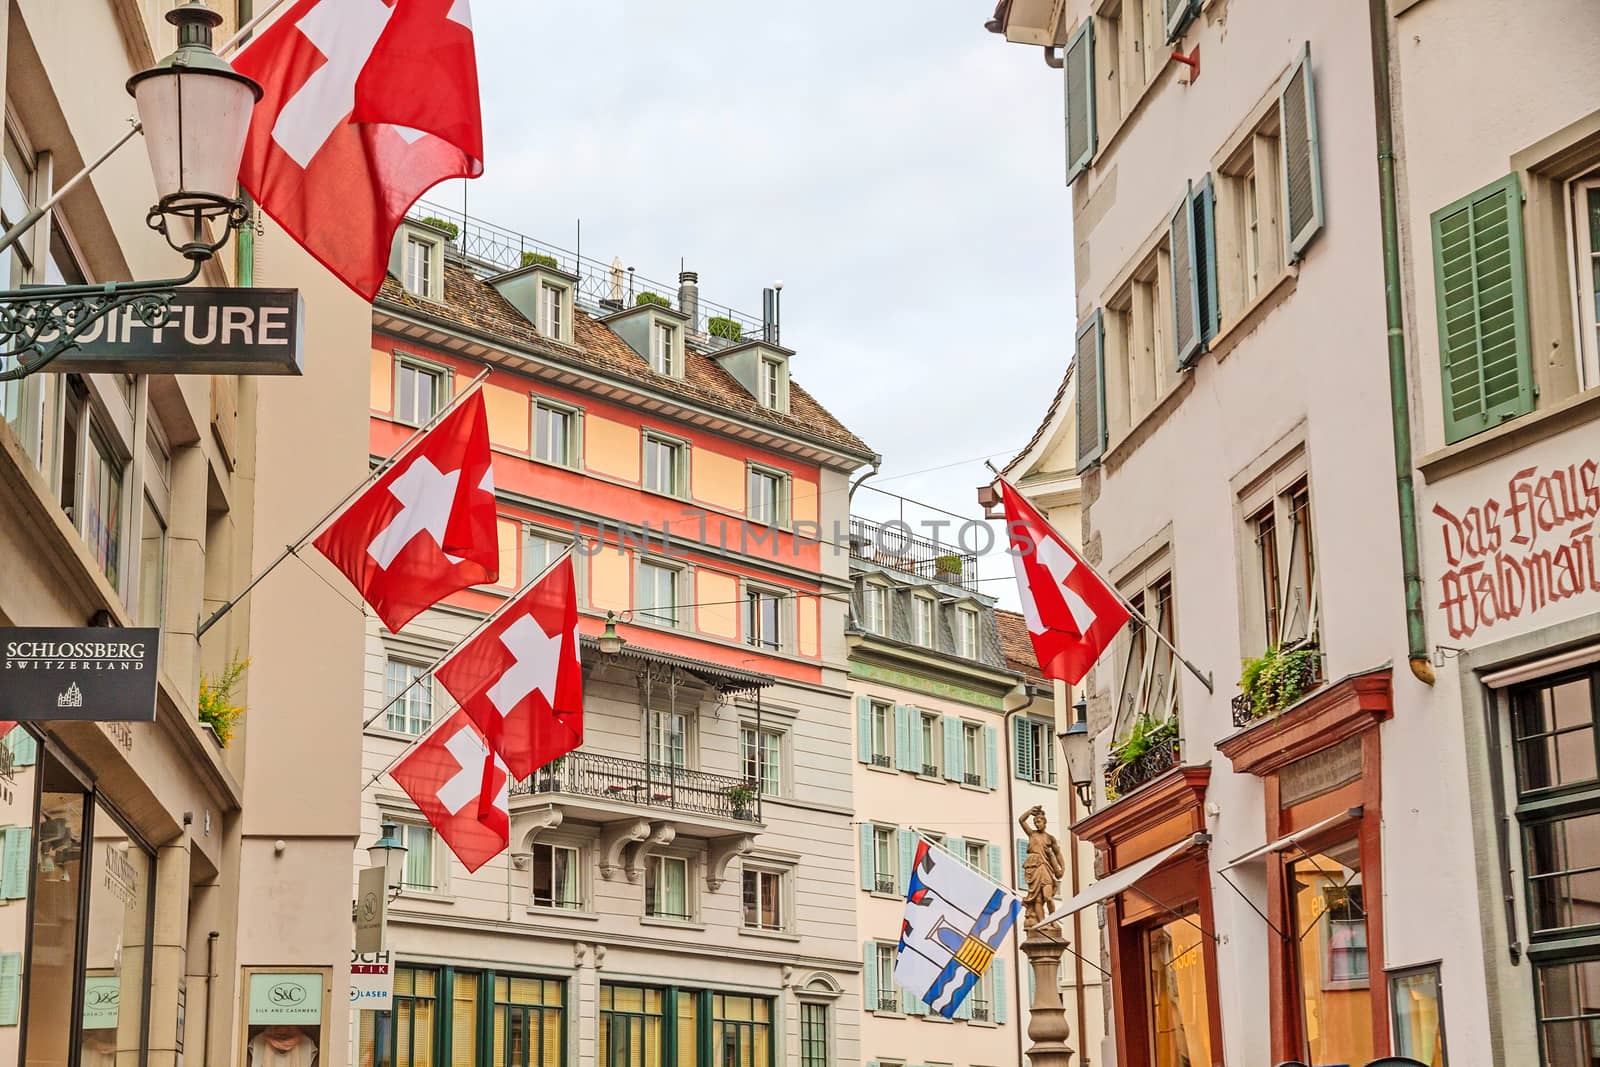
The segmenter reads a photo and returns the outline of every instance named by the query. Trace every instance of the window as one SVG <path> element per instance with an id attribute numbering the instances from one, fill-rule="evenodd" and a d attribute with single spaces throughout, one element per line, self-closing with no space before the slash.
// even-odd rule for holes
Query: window
<path id="1" fill-rule="evenodd" d="M 579 444 L 578 431 L 579 417 L 574 409 L 544 400 L 534 400 L 534 459 L 571 469 L 578 466 Z"/>
<path id="2" fill-rule="evenodd" d="M 0 417 L 9 427 L 35 465 L 40 465 L 43 453 L 44 393 L 40 380 L 36 377 L 0 383 Z M 8 229 L 32 210 L 37 199 L 34 160 L 32 153 L 24 150 L 19 139 L 8 126 L 4 138 L 3 162 L 0 166 L 0 228 Z M 38 280 L 31 254 L 34 242 L 25 239 L 0 252 L 0 281 L 5 288 L 16 289 Z M 0 355 L 0 369 L 14 365 L 12 357 Z"/>
<path id="3" fill-rule="evenodd" d="M 1141 568 L 1132 579 L 1124 584 L 1124 594 L 1135 609 L 1145 616 L 1166 641 L 1152 639 L 1144 627 L 1131 628 L 1117 654 L 1121 673 L 1117 688 L 1116 738 L 1123 738 L 1134 721 L 1142 718 L 1158 723 L 1166 721 L 1179 711 L 1179 693 L 1171 645 L 1176 643 L 1172 580 L 1170 574 L 1145 579 L 1146 574 L 1159 574 L 1169 557 L 1164 553 Z"/>
<path id="4" fill-rule="evenodd" d="M 439 889 L 434 847 L 435 834 L 430 827 L 402 822 L 399 826 L 401 838 L 407 848 L 402 883 L 403 889 L 430 892 Z"/>
<path id="5" fill-rule="evenodd" d="M 599 993 L 599 1023 L 597 1037 L 599 1067 L 637 1067 L 663 1064 L 665 1044 L 664 994 L 662 990 L 602 983 Z M 692 1016 L 690 1034 L 694 1033 Z"/>
<path id="6" fill-rule="evenodd" d="M 779 360 L 763 359 L 760 366 L 760 383 L 759 398 L 762 405 L 773 410 L 783 410 L 781 388 L 783 368 Z"/>
<path id="7" fill-rule="evenodd" d="M 650 368 L 663 376 L 678 376 L 678 357 L 676 351 L 676 327 L 669 323 L 656 321 L 651 326 L 650 361 Z"/>
<path id="8" fill-rule="evenodd" d="M 643 485 L 647 490 L 672 496 L 685 496 L 687 489 L 686 464 L 687 446 L 680 442 L 647 433 L 644 438 Z"/>
<path id="9" fill-rule="evenodd" d="M 654 855 L 647 858 L 645 893 L 645 913 L 649 917 L 685 921 L 692 919 L 688 895 L 689 890 L 688 859 L 676 856 Z"/>
<path id="10" fill-rule="evenodd" d="M 1190 906 L 1182 915 L 1147 929 L 1143 935 L 1150 1042 L 1149 1059 L 1151 1067 L 1187 1067 L 1191 1064 L 1213 1063 L 1210 1041 L 1209 993 L 1202 955 L 1204 934 L 1200 931 L 1197 908 Z"/>
<path id="11" fill-rule="evenodd" d="M 413 295 L 426 299 L 436 299 L 433 281 L 433 259 L 438 245 L 434 242 L 409 234 L 406 239 L 402 278 L 405 289 Z"/>
<path id="12" fill-rule="evenodd" d="M 566 303 L 568 292 L 567 288 L 542 281 L 540 288 L 540 308 L 542 320 L 540 326 L 546 336 L 559 341 L 566 341 L 570 339 L 567 329 Z"/>
<path id="13" fill-rule="evenodd" d="M 123 491 L 125 462 L 113 449 L 106 434 L 91 415 L 83 473 L 82 515 L 79 529 L 102 570 L 114 588 L 120 589 L 122 540 L 124 521 Z"/>
<path id="14" fill-rule="evenodd" d="M 1283 272 L 1285 264 L 1280 228 L 1280 116 L 1274 105 L 1240 141 L 1219 167 L 1217 180 L 1218 256 L 1220 262 L 1219 295 L 1223 318 L 1234 319 L 1253 303 Z"/>
<path id="15" fill-rule="evenodd" d="M 445 392 L 443 371 L 400 359 L 396 364 L 395 379 L 394 415 L 397 421 L 418 426 L 425 424 L 437 414 L 443 402 Z"/>
<path id="16" fill-rule="evenodd" d="M 712 998 L 712 1046 L 714 1054 L 713 1067 L 769 1067 L 773 1062 L 772 1033 L 772 1000 L 765 998 L 716 994 Z"/>
<path id="17" fill-rule="evenodd" d="M 1312 1063 L 1364 1063 L 1375 1057 L 1368 966 L 1366 913 L 1362 888 L 1359 842 L 1352 838 L 1320 849 L 1312 848 L 1288 865 L 1294 929 L 1293 957 Z"/>
<path id="18" fill-rule="evenodd" d="M 386 714 L 386 728 L 392 731 L 415 735 L 424 734 L 432 723 L 432 682 L 427 667 L 391 658 L 385 664 L 385 699 L 390 705 Z"/>
<path id="19" fill-rule="evenodd" d="M 830 1067 L 829 1051 L 830 1044 L 828 1007 L 824 1004 L 802 1001 L 801 1006 L 801 1067 Z"/>
<path id="20" fill-rule="evenodd" d="M 788 522 L 788 476 L 761 468 L 752 467 L 749 471 L 747 493 L 748 497 L 747 512 L 751 521 L 772 525 L 782 525 Z"/>
<path id="21" fill-rule="evenodd" d="M 985 843 L 968 840 L 964 842 L 964 862 L 972 869 L 987 876 L 988 870 L 988 847 Z"/>
<path id="22" fill-rule="evenodd" d="M 979 978 L 963 1005 L 963 1014 L 967 1020 L 981 1022 L 995 1022 L 994 966 L 999 966 L 1000 961 L 995 961 L 994 965 Z"/>
<path id="23" fill-rule="evenodd" d="M 140 626 L 157 627 L 162 626 L 163 615 L 167 550 L 167 533 L 165 525 L 149 495 L 143 497 L 138 568 L 138 604 L 137 621 Z"/>
<path id="24" fill-rule="evenodd" d="M 1052 723 L 1020 716 L 1014 722 L 1016 773 L 1018 778 L 1043 785 L 1052 786 L 1056 784 L 1055 748 Z"/>
<path id="25" fill-rule="evenodd" d="M 919 717 L 921 739 L 922 761 L 920 772 L 924 777 L 937 777 L 941 772 L 941 738 L 940 715 L 923 712 Z"/>
<path id="26" fill-rule="evenodd" d="M 534 843 L 532 850 L 531 870 L 533 902 L 536 906 L 578 910 L 582 905 L 580 885 L 580 851 L 574 847 L 554 844 Z"/>
<path id="27" fill-rule="evenodd" d="M 958 608 L 956 612 L 957 629 L 956 633 L 957 647 L 957 654 L 968 659 L 978 659 L 978 612 L 967 608 Z"/>
<path id="28" fill-rule="evenodd" d="M 892 895 L 896 893 L 895 831 L 891 828 L 875 826 L 872 830 L 874 873 L 874 892 Z"/>
<path id="29" fill-rule="evenodd" d="M 897 946 L 893 943 L 878 942 L 874 946 L 876 969 L 877 1011 L 894 1012 L 900 1010 L 898 991 L 894 982 L 894 968 Z"/>
<path id="30" fill-rule="evenodd" d="M 530 529 L 525 532 L 523 544 L 523 559 L 526 575 L 530 576 L 537 575 L 557 560 L 563 552 L 573 544 L 572 539 L 562 539 L 535 532 Z M 575 554 L 574 560 L 575 566 L 581 558 Z"/>
<path id="31" fill-rule="evenodd" d="M 767 591 L 751 589 L 745 595 L 745 643 L 752 646 L 776 651 L 782 648 L 782 636 L 780 624 L 780 612 L 784 595 Z"/>
<path id="32" fill-rule="evenodd" d="M 636 612 L 649 621 L 668 626 L 679 626 L 679 584 L 680 572 L 676 569 L 651 563 L 644 563 L 639 566 L 639 586 L 636 598 Z"/>
<path id="33" fill-rule="evenodd" d="M 893 766 L 894 716 L 893 706 L 887 702 L 872 701 L 870 707 L 871 751 L 871 761 L 873 765 L 887 768 Z"/>
<path id="34" fill-rule="evenodd" d="M 565 1041 L 565 983 L 558 980 L 495 975 L 494 990 L 492 1067 L 560 1067 L 564 1063 Z M 470 1018 L 461 1021 L 456 1028 L 476 1030 L 476 1021 Z M 455 1057 L 451 1067 L 472 1067 Z M 458 989 L 461 975 L 456 975 Z"/>
<path id="35" fill-rule="evenodd" d="M 933 647 L 935 640 L 936 605 L 931 599 L 919 596 L 913 596 L 913 635 L 915 643 L 924 647 Z"/>
<path id="36" fill-rule="evenodd" d="M 746 868 L 742 873 L 743 923 L 745 928 L 766 931 L 783 931 L 784 927 L 783 884 L 784 878 L 782 872 L 757 868 Z"/>
<path id="37" fill-rule="evenodd" d="M 888 619 L 887 600 L 888 590 L 881 586 L 868 583 L 862 587 L 862 603 L 861 624 L 864 629 L 873 634 L 884 635 L 887 631 Z"/>
<path id="38" fill-rule="evenodd" d="M 986 764 L 983 726 L 975 723 L 962 723 L 964 784 L 977 786 L 985 783 L 982 771 Z"/>
<path id="39" fill-rule="evenodd" d="M 1579 345 L 1586 358 L 1587 373 L 1580 378 L 1590 384 L 1600 380 L 1600 175 L 1591 177 L 1571 184 L 1571 207 L 1574 222 L 1573 235 L 1576 246 L 1577 277 L 1576 292 L 1580 337 Z"/>
<path id="40" fill-rule="evenodd" d="M 752 726 L 742 726 L 740 731 L 744 776 L 745 781 L 755 784 L 761 794 L 769 796 L 781 796 L 782 778 L 782 732 L 764 729 L 758 730 Z"/>
<path id="41" fill-rule="evenodd" d="M 1137 426 L 1178 383 L 1178 354 L 1175 325 L 1172 236 L 1168 233 L 1135 265 L 1107 303 L 1104 314 L 1089 319 L 1079 334 L 1078 374 L 1093 360 L 1103 364 L 1103 396 L 1082 392 L 1086 388 L 1101 389 L 1095 370 L 1091 370 L 1087 385 L 1080 383 L 1079 403 L 1088 405 L 1080 422 L 1080 447 L 1093 458 L 1103 445 L 1118 442 Z"/>
<path id="42" fill-rule="evenodd" d="M 1320 636 L 1320 614 L 1316 583 L 1315 549 L 1309 491 L 1303 455 L 1296 454 L 1262 477 L 1241 495 L 1241 510 L 1245 517 L 1245 535 L 1254 558 L 1246 576 L 1248 599 L 1256 604 L 1254 615 L 1247 623 L 1246 644 L 1264 650 L 1285 647 L 1315 646 Z"/>
<path id="43" fill-rule="evenodd" d="M 1421 1063 L 1446 1067 L 1448 1063 L 1442 1023 L 1443 1011 L 1439 965 L 1433 965 L 1390 971 L 1389 986 L 1392 1015 L 1392 1051 L 1395 1055 L 1408 1057 Z"/>
<path id="44" fill-rule="evenodd" d="M 651 709 L 648 714 L 648 729 L 647 756 L 653 770 L 681 771 L 687 768 L 687 744 L 688 722 L 684 713 L 666 709 Z"/>
<path id="45" fill-rule="evenodd" d="M 358 1042 L 363 1063 L 376 1067 L 433 1067 L 436 1027 L 441 1025 L 438 1015 L 438 971 L 399 963 L 394 970 L 392 1009 L 388 1012 L 360 1012 Z"/>

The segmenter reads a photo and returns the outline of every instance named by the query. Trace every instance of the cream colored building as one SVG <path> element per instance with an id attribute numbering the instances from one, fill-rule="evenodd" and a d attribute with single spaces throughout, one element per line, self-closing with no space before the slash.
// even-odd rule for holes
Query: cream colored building
<path id="1" fill-rule="evenodd" d="M 365 434 L 318 416 L 343 391 L 365 396 L 366 308 L 267 224 L 256 241 L 228 245 L 201 274 L 201 285 L 263 284 L 301 288 L 307 305 L 304 378 L 42 373 L 0 389 L 0 621 L 9 626 L 156 626 L 162 630 L 154 723 L 42 722 L 12 730 L 0 760 L 0 817 L 6 825 L 0 932 L 0 1062 L 50 1064 L 242 1064 L 272 987 L 292 982 L 306 998 L 294 1021 L 328 1067 L 342 1063 L 348 961 L 348 855 L 357 833 L 356 791 L 342 786 L 359 768 L 359 730 L 339 713 L 359 703 L 362 618 L 301 566 L 286 567 L 198 642 L 196 625 L 363 475 Z M 0 6 L 6 122 L 0 210 L 8 227 L 122 135 L 134 110 L 124 82 L 176 47 L 174 29 L 161 17 L 173 4 L 124 0 L 15 0 Z M 181 276 L 184 264 L 144 222 L 155 195 L 145 148 L 136 138 L 70 194 L 4 258 L 5 285 Z M 250 664 L 234 700 L 249 709 L 226 745 L 197 719 L 198 689 L 237 656 Z M 222 1 L 219 44 L 249 6 Z"/>
<path id="2" fill-rule="evenodd" d="M 1014 42 L 1050 47 L 1067 83 L 1066 155 L 1074 208 L 1076 354 L 1072 418 L 1053 407 L 1042 433 L 1074 446 L 1086 553 L 1198 668 L 1204 682 L 1138 629 L 1125 633 L 1085 683 L 1099 760 L 1095 810 L 1075 828 L 1128 888 L 1102 901 L 1109 1033 L 1100 1059 L 1117 1064 L 1367 1062 L 1392 1052 L 1429 1064 L 1587 1064 L 1599 966 L 1583 879 L 1590 852 L 1600 595 L 1593 568 L 1596 476 L 1594 277 L 1600 101 L 1584 82 L 1600 55 L 1600 8 L 1562 0 L 1523 6 L 1425 1 L 1306 6 L 1230 1 L 1010 2 L 993 23 Z"/>

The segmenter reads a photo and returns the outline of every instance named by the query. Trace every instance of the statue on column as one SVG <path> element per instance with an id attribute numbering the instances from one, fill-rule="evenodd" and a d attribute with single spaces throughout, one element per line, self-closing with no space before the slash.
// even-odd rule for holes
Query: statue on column
<path id="1" fill-rule="evenodd" d="M 1066 868 L 1058 840 L 1047 832 L 1048 819 L 1044 807 L 1036 804 L 1019 818 L 1019 823 L 1027 835 L 1027 850 L 1023 865 L 1026 894 L 1023 899 L 1025 931 L 1039 926 L 1046 916 L 1055 908 L 1058 884 Z M 1059 923 L 1050 923 L 1043 931 L 1059 933 Z"/>

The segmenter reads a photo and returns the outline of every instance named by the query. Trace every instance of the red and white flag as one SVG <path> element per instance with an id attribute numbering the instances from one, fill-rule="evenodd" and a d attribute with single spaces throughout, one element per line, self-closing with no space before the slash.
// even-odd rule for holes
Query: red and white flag
<path id="1" fill-rule="evenodd" d="M 387 472 L 352 501 L 314 540 L 315 547 L 346 575 L 392 633 L 396 632 L 422 611 L 452 593 L 498 579 L 499 551 L 486 409 L 479 389 L 413 443 Z"/>
<path id="2" fill-rule="evenodd" d="M 477 632 L 451 653 L 434 671 L 435 678 L 456 700 L 517 778 L 524 779 L 540 767 L 578 747 L 583 739 L 583 697 L 579 650 L 578 617 L 573 567 L 570 552 L 510 601 Z"/>
<path id="3" fill-rule="evenodd" d="M 509 775 L 505 766 L 492 752 L 477 727 L 460 709 L 422 738 L 390 773 L 469 872 L 475 871 L 506 848 L 509 842 Z"/>
<path id="4" fill-rule="evenodd" d="M 1001 478 L 1002 503 L 1023 613 L 1043 674 L 1077 685 L 1132 616 L 1119 598 L 1015 488 Z"/>
<path id="5" fill-rule="evenodd" d="M 384 282 L 394 233 L 409 207 L 427 190 L 445 179 L 477 177 L 483 170 L 480 99 L 468 0 L 299 0 L 233 60 L 235 69 L 260 83 L 264 94 L 254 111 L 239 180 L 265 211 L 313 256 L 366 300 L 371 300 Z"/>

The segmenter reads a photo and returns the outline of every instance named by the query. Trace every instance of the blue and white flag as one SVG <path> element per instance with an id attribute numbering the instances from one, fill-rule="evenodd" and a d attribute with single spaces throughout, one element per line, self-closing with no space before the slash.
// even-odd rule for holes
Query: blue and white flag
<path id="1" fill-rule="evenodd" d="M 906 907 L 894 970 L 895 982 L 923 1000 L 934 1011 L 949 1020 L 988 969 L 1020 915 L 1021 904 L 1016 896 L 966 865 L 956 857 L 919 839 L 908 886 Z"/>

